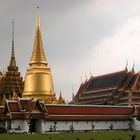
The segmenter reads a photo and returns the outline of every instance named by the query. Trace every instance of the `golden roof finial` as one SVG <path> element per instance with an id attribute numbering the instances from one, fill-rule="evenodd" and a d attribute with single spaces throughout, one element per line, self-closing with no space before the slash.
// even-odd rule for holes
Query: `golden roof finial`
<path id="1" fill-rule="evenodd" d="M 133 74 L 135 71 L 135 62 L 133 62 L 132 70 L 131 70 Z"/>
<path id="2" fill-rule="evenodd" d="M 126 71 L 128 71 L 128 67 L 127 69 L 128 64 L 128 60 L 126 60 L 125 72 Z"/>
<path id="3" fill-rule="evenodd" d="M 75 95 L 74 94 L 74 88 L 72 84 L 72 98 L 73 100 Z"/>
<path id="4" fill-rule="evenodd" d="M 39 10 L 39 6 L 37 6 L 37 16 L 36 21 L 37 19 L 36 23 L 36 27 L 39 28 L 40 28 L 40 17 Z"/>
<path id="5" fill-rule="evenodd" d="M 36 33 L 35 37 L 34 46 L 31 59 L 30 58 L 30 63 L 28 64 L 33 65 L 38 65 L 43 64 L 47 65 L 47 63 L 43 47 L 42 39 L 41 35 L 40 26 L 40 20 L 39 9 L 39 5 L 37 8 L 36 26 Z"/>

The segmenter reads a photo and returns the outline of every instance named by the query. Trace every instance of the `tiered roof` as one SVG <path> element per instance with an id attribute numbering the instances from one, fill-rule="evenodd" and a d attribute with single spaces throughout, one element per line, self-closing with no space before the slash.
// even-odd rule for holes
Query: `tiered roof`
<path id="1" fill-rule="evenodd" d="M 42 101 L 35 100 L 31 99 L 25 99 L 21 98 L 16 101 L 10 100 L 6 100 L 6 105 L 4 106 L 0 106 L 0 119 L 44 119 L 49 121 L 54 120 L 58 120 L 56 121 L 63 120 L 68 120 L 72 121 L 77 120 L 128 120 L 132 116 L 135 111 L 136 108 L 132 106 L 114 106 L 90 105 L 71 105 L 67 104 L 63 105 L 57 104 L 58 105 L 52 104 L 46 104 Z"/>
<path id="2" fill-rule="evenodd" d="M 42 118 L 44 117 L 43 113 L 44 115 L 44 109 L 43 111 L 41 106 L 40 108 L 39 102 L 37 100 L 29 99 L 24 99 L 22 98 L 16 101 L 10 100 L 8 100 L 6 102 L 6 106 L 8 109 L 8 113 L 7 111 L 6 118 L 10 117 L 8 118 L 11 119 L 20 119 L 35 118 Z"/>
<path id="3" fill-rule="evenodd" d="M 122 120 L 129 119 L 129 117 L 133 114 L 134 108 L 129 106 L 130 107 L 122 106 L 124 107 L 118 106 L 110 106 L 86 105 L 46 105 L 46 106 L 48 113 L 48 119 L 51 120 Z"/>
<path id="4" fill-rule="evenodd" d="M 133 73 L 132 71 L 128 72 L 127 70 L 122 70 L 124 71 L 121 71 L 113 73 L 95 77 L 92 76 L 88 81 L 86 79 L 85 83 L 81 84 L 79 89 L 75 97 L 75 104 L 94 104 L 98 105 L 109 104 L 113 105 L 115 104 L 119 105 L 138 104 L 140 103 L 140 94 L 138 90 L 137 91 L 135 90 L 137 86 L 139 79 L 139 73 Z"/>

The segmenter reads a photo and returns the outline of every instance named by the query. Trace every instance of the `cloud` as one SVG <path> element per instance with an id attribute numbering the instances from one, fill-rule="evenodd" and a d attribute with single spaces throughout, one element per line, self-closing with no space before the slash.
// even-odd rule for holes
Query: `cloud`
<path id="1" fill-rule="evenodd" d="M 130 67 L 132 66 L 133 60 L 136 64 L 136 69 L 140 68 L 139 51 L 140 53 L 140 17 L 132 17 L 127 20 L 127 22 L 117 28 L 111 36 L 100 41 L 100 43 L 96 45 L 94 49 L 90 50 L 89 54 L 88 52 L 87 55 L 87 64 L 88 66 L 92 66 L 92 68 L 94 71 L 95 75 L 104 73 L 114 71 L 118 69 L 123 69 L 124 67 L 125 62 L 127 59 L 130 63 L 131 64 Z"/>
<path id="2" fill-rule="evenodd" d="M 65 98 L 70 99 L 71 95 L 71 93 L 66 91 L 70 91 L 72 86 L 68 83 L 73 83 L 75 88 L 76 93 L 78 89 L 81 81 L 80 80 L 81 75 L 83 80 L 85 79 L 85 72 L 89 78 L 90 74 L 90 72 L 94 75 L 92 76 L 98 75 L 105 74 L 117 71 L 122 70 L 125 68 L 126 60 L 130 61 L 129 62 L 129 69 L 131 69 L 134 61 L 136 65 L 136 70 L 140 70 L 140 58 L 139 60 L 140 52 L 140 17 L 135 17 L 129 18 L 123 25 L 119 25 L 114 31 L 112 35 L 103 39 L 95 46 L 91 49 L 87 51 L 81 60 L 76 60 L 76 61 L 65 64 L 64 63 L 56 66 L 55 71 L 56 69 L 55 77 L 57 77 L 58 81 L 57 80 L 54 82 L 58 83 L 57 82 L 59 83 L 59 87 L 62 86 L 65 92 L 64 95 Z M 64 87 L 69 87 L 69 90 L 68 88 Z"/>
<path id="3" fill-rule="evenodd" d="M 130 70 L 134 60 L 138 71 L 140 68 L 139 55 L 140 21 L 139 17 L 140 15 L 139 0 L 131 1 L 133 0 L 120 0 L 116 1 L 108 0 L 87 0 L 89 1 L 81 0 L 71 1 L 61 0 L 61 2 L 56 0 L 50 1 L 45 0 L 40 2 L 41 25 L 41 29 L 44 47 L 48 61 L 52 70 L 55 90 L 58 97 L 61 88 L 64 97 L 70 100 L 71 99 L 72 85 L 74 86 L 74 92 L 76 93 L 81 82 L 81 78 L 85 80 L 85 73 L 89 78 L 90 72 L 94 75 L 98 75 L 124 69 L 127 58 L 129 61 L 129 68 Z M 2 0 L 0 7 L 1 22 L 0 30 L 1 32 L 0 36 L 1 44 L 0 51 L 2 52 L 0 56 L 0 69 L 5 69 L 9 63 L 11 51 L 11 20 L 15 18 L 15 48 L 17 64 L 19 66 L 19 70 L 24 78 L 28 64 L 33 47 L 35 28 L 35 11 L 36 5 L 33 0 L 20 2 L 17 0 L 12 1 L 12 5 L 8 0 Z"/>

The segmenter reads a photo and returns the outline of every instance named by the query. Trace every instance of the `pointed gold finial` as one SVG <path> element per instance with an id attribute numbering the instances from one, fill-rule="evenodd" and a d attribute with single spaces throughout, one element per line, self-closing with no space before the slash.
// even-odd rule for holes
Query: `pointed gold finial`
<path id="1" fill-rule="evenodd" d="M 43 65 L 41 64 L 47 65 L 47 63 L 43 47 L 42 39 L 41 35 L 40 22 L 39 7 L 38 5 L 37 10 L 36 25 L 36 33 L 35 37 L 34 46 L 32 54 L 30 61 L 30 66 L 34 65 L 38 66 L 39 65 Z"/>
<path id="2" fill-rule="evenodd" d="M 39 10 L 39 6 L 37 6 L 37 16 L 36 21 L 37 19 L 36 23 L 36 27 L 39 28 L 40 28 L 40 17 Z"/>

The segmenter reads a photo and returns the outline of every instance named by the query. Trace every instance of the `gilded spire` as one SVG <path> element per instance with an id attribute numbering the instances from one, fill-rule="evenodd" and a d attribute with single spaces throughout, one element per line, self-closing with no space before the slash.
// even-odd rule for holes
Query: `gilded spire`
<path id="1" fill-rule="evenodd" d="M 37 11 L 36 24 L 36 33 L 35 37 L 34 46 L 31 59 L 30 58 L 30 63 L 28 64 L 33 65 L 39 65 L 43 64 L 47 65 L 47 63 L 43 47 L 42 39 L 41 35 L 40 26 L 40 18 L 39 11 L 39 7 L 37 7 Z"/>
<path id="2" fill-rule="evenodd" d="M 16 66 L 15 54 L 14 49 L 14 21 L 12 21 L 12 49 L 11 56 L 10 65 L 8 66 Z"/>

